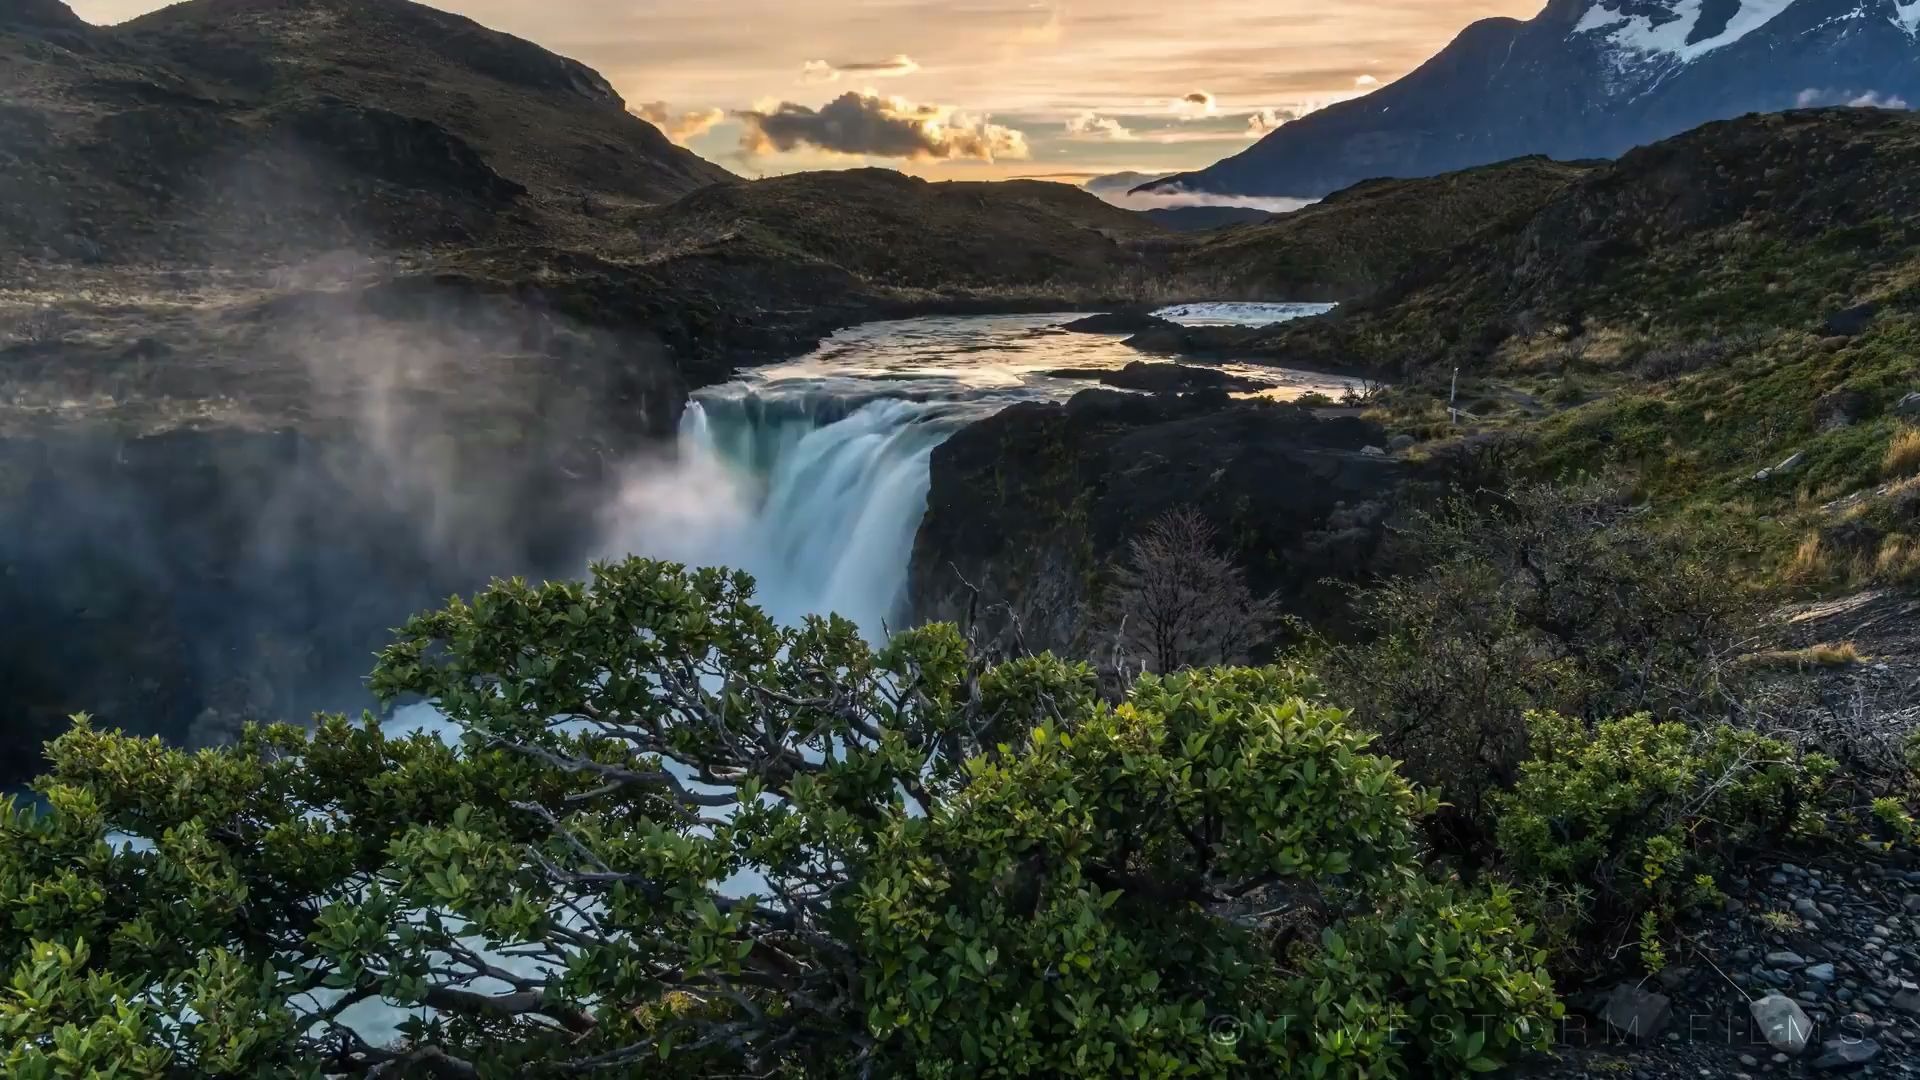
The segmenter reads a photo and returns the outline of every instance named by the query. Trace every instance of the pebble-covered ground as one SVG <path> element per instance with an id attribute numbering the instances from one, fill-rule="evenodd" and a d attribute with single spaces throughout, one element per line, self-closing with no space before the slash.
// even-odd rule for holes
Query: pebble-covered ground
<path id="1" fill-rule="evenodd" d="M 1728 898 L 1722 914 L 1696 924 L 1689 946 L 1656 979 L 1569 994 L 1569 1015 L 1555 1060 L 1527 1069 L 1527 1076 L 1629 1076 L 1642 1079 L 1845 1076 L 1920 1077 L 1920 866 L 1862 860 L 1850 855 L 1827 863 L 1757 862 L 1726 883 Z M 1760 1016 L 1789 1016 L 1777 1046 L 1756 1016 L 1755 1002 L 1764 1002 Z M 1786 998 L 1798 1012 L 1769 1000 L 1770 995 Z M 1790 1054 L 1796 1034 L 1805 1046 Z"/>

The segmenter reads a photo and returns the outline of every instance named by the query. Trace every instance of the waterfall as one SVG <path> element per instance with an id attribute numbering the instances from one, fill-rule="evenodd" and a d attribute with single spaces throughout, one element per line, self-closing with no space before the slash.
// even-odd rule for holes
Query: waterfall
<path id="1" fill-rule="evenodd" d="M 759 585 L 758 600 L 777 621 L 791 625 L 809 614 L 837 613 L 854 621 L 871 641 L 900 626 L 910 552 L 925 509 L 931 452 L 963 422 L 969 411 L 956 403 L 811 394 L 739 393 L 711 396 L 689 403 L 680 428 L 676 460 L 650 464 L 633 474 L 618 501 L 612 554 L 640 554 L 699 565 L 725 565 L 751 572 Z"/>

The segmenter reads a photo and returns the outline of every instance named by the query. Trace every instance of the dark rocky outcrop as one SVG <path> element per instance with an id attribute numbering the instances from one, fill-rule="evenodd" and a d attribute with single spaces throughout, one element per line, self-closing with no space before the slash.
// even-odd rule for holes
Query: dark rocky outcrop
<path id="1" fill-rule="evenodd" d="M 916 618 L 962 618 L 978 588 L 983 621 L 992 629 L 1006 626 L 987 609 L 1004 602 L 1018 614 L 1028 646 L 1069 651 L 1083 646 L 1088 614 L 1098 603 L 1106 569 L 1135 531 L 1168 510 L 1193 505 L 1207 516 L 1247 570 L 1255 589 L 1279 592 L 1288 610 L 1307 618 L 1338 611 L 1345 593 L 1325 581 L 1367 574 L 1403 475 L 1397 462 L 1361 451 L 1385 440 L 1377 426 L 1357 418 L 1323 420 L 1291 405 L 1235 401 L 1220 393 L 1146 396 L 1088 389 L 1061 405 L 1023 403 L 964 429 L 934 452 L 928 510 L 915 542 L 910 571 L 910 599 Z"/>
<path id="2" fill-rule="evenodd" d="M 1144 309 L 1131 309 L 1090 315 L 1064 324 L 1059 329 L 1070 332 L 1094 334 L 1136 334 L 1177 325 Z"/>
<path id="3" fill-rule="evenodd" d="M 1103 373 L 1099 380 L 1105 385 L 1117 388 L 1160 393 L 1172 393 L 1202 390 L 1255 391 L 1267 388 L 1267 384 L 1236 376 L 1215 368 L 1165 363 L 1134 361 L 1119 370 Z"/>

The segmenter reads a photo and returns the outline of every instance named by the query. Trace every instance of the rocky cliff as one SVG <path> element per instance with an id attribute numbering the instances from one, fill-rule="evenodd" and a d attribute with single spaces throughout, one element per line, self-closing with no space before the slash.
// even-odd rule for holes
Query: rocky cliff
<path id="1" fill-rule="evenodd" d="M 913 548 L 909 587 L 915 617 L 962 619 L 979 590 L 981 625 L 990 632 L 1006 630 L 1009 620 L 992 606 L 1010 606 L 1029 647 L 1087 656 L 1088 614 L 1098 606 L 1109 566 L 1136 532 L 1166 511 L 1194 506 L 1214 525 L 1259 592 L 1278 592 L 1288 612 L 1308 619 L 1338 610 L 1343 593 L 1326 582 L 1367 573 L 1404 472 L 1396 461 L 1364 450 L 1385 440 L 1378 427 L 1357 418 L 1321 419 L 1294 405 L 1235 400 L 1222 393 L 1143 395 L 1089 389 L 1062 405 L 1020 404 L 962 430 L 933 453 L 928 511 Z"/>

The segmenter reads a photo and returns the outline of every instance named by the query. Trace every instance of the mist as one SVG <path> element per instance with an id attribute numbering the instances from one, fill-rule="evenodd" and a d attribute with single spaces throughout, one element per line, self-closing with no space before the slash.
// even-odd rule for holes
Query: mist
<path id="1" fill-rule="evenodd" d="M 281 143 L 267 163 L 243 151 L 195 170 L 212 180 L 140 236 L 164 236 L 191 269 L 157 269 L 130 258 L 62 268 L 64 290 L 38 290 L 28 277 L 0 294 L 0 351 L 6 377 L 0 419 L 0 699 L 8 704 L 0 787 L 13 787 L 41 769 L 39 746 L 84 710 L 104 724 L 194 747 L 229 742 L 247 721 L 305 721 L 314 711 L 354 711 L 373 704 L 364 687 L 377 652 L 407 617 L 502 576 L 575 577 L 601 552 L 599 506 L 638 460 L 671 438 L 686 391 L 660 341 L 576 322 L 534 291 L 498 289 L 482 276 L 414 269 L 361 210 L 366 184 L 323 155 L 296 157 Z M 321 227 L 249 233 L 247 222 L 322 223 Z M 464 232 L 462 210 L 425 225 Z"/>

